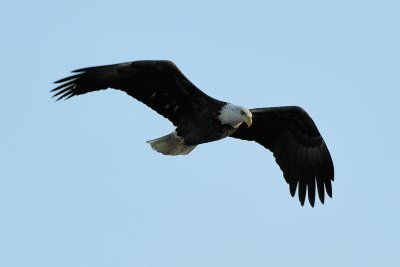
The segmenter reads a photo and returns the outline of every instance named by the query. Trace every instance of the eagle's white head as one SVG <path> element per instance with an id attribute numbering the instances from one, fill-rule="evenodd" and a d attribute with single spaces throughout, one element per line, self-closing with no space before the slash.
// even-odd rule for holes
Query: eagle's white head
<path id="1" fill-rule="evenodd" d="M 218 118 L 221 122 L 221 124 L 228 124 L 230 125 L 234 128 L 238 128 L 242 123 L 246 123 L 248 128 L 249 127 L 250 127 L 252 123 L 252 113 L 246 108 L 228 103 L 222 107 L 220 111 L 220 116 L 219 114 Z"/>

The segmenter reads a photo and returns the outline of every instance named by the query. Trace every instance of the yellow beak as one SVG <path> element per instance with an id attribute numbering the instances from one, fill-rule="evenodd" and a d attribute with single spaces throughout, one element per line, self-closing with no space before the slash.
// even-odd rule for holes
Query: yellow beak
<path id="1" fill-rule="evenodd" d="M 252 124 L 252 117 L 250 116 L 246 116 L 245 118 L 245 122 L 247 126 L 248 129 Z"/>

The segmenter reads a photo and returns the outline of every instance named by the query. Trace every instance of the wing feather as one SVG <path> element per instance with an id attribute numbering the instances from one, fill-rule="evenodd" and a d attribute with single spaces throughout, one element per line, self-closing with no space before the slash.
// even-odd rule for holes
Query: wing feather
<path id="1" fill-rule="evenodd" d="M 249 128 L 242 125 L 231 137 L 250 141 L 254 141 L 262 145 L 273 152 L 275 158 L 283 173 L 284 178 L 289 185 L 291 195 L 294 196 L 297 188 L 299 200 L 303 206 L 306 195 L 308 191 L 308 199 L 311 205 L 314 206 L 316 189 L 320 200 L 324 204 L 325 196 L 325 190 L 328 196 L 332 197 L 332 187 L 331 183 L 334 179 L 334 169 L 331 156 L 327 147 L 315 124 L 311 118 L 301 107 L 283 107 L 251 109 L 253 116 L 253 125 Z"/>
<path id="2" fill-rule="evenodd" d="M 62 84 L 52 90 L 57 100 L 64 99 L 94 91 L 110 88 L 118 89 L 125 92 L 129 95 L 145 104 L 163 116 L 169 119 L 174 125 L 178 124 L 184 116 L 189 116 L 194 113 L 198 113 L 207 108 L 213 103 L 221 101 L 212 98 L 200 90 L 187 79 L 174 63 L 162 60 L 156 61 L 146 60 L 110 65 L 84 68 L 73 71 L 74 75 L 59 80 L 54 83 L 60 83 Z"/>

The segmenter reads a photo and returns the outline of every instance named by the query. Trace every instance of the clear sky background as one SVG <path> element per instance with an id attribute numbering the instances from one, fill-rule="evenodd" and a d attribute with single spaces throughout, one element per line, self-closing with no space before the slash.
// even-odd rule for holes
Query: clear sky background
<path id="1" fill-rule="evenodd" d="M 399 157 L 400 19 L 400 3 L 396 1 L 172 1 L 38 1 L 4 1 L 0 10 L 1 46 L 0 149 L 0 266 L 9 267 L 100 267 L 139 266 L 143 267 L 300 266 L 400 266 Z M 172 124 L 142 104 L 120 92 L 111 90 L 84 95 L 66 101 L 54 102 L 49 93 L 54 81 L 69 75 L 69 71 L 77 68 L 144 59 L 171 59 L 199 87 L 213 97 L 248 107 L 299 105 L 309 112 L 326 140 L 335 164 L 334 198 L 321 205 L 301 207 L 297 199 L 293 199 L 278 167 L 269 151 L 254 143 L 230 139 L 199 146 L 187 157 L 166 157 L 153 151 L 145 141 L 164 135 L 173 130 Z"/>

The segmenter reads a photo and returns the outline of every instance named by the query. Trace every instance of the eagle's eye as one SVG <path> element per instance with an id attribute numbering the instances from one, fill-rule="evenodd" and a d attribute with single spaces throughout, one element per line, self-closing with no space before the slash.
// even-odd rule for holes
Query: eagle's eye
<path id="1" fill-rule="evenodd" d="M 241 111 L 241 115 L 245 115 L 245 113 L 242 109 Z"/>

